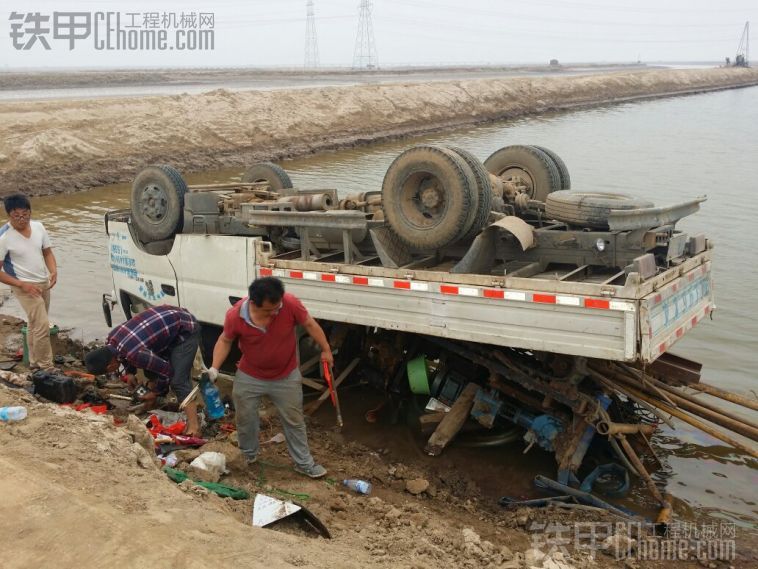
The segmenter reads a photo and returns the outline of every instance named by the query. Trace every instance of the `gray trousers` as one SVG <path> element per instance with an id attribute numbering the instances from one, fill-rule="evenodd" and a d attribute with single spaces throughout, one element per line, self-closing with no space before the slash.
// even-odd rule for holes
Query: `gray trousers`
<path id="1" fill-rule="evenodd" d="M 296 465 L 303 468 L 311 468 L 315 463 L 309 449 L 303 411 L 303 397 L 301 376 L 298 367 L 281 380 L 263 380 L 255 378 L 238 369 L 233 386 L 233 399 L 235 407 L 239 447 L 248 459 L 255 458 L 259 451 L 259 403 L 262 396 L 267 395 L 276 408 L 281 421 L 289 453 Z"/>
<path id="2" fill-rule="evenodd" d="M 170 385 L 180 403 L 188 396 L 192 389 L 191 377 L 193 365 L 196 353 L 198 349 L 200 337 L 200 330 L 199 328 L 183 341 L 172 347 L 169 357 L 170 363 L 173 369 L 173 375 L 170 381 Z"/>

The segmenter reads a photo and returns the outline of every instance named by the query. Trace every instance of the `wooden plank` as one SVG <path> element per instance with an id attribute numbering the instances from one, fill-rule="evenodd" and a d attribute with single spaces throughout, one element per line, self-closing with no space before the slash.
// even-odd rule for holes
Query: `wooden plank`
<path id="1" fill-rule="evenodd" d="M 442 451 L 459 432 L 469 415 L 473 406 L 474 397 L 480 387 L 473 382 L 466 385 L 463 391 L 430 438 L 424 450 L 431 456 L 438 456 Z"/>
<path id="2" fill-rule="evenodd" d="M 329 389 L 325 389 L 317 399 L 307 404 L 304 408 L 305 414 L 312 415 L 321 405 L 325 401 L 330 397 Z M 337 378 L 334 379 L 334 389 L 336 390 L 339 386 L 360 362 L 360 358 L 354 358 L 340 374 Z"/>
<path id="3" fill-rule="evenodd" d="M 305 385 L 320 392 L 324 391 L 327 387 L 326 385 L 314 379 L 302 377 L 302 381 L 303 385 Z"/>
<path id="4" fill-rule="evenodd" d="M 419 416 L 419 421 L 421 425 L 430 424 L 436 424 L 441 422 L 447 414 L 447 413 L 443 411 L 438 411 L 440 412 L 429 413 Z"/>

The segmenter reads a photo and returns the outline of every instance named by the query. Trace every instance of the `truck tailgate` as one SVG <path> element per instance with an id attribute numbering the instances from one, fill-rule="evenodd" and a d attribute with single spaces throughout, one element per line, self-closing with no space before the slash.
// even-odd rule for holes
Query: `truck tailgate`
<path id="1" fill-rule="evenodd" d="M 711 268 L 711 262 L 707 261 L 683 274 L 660 289 L 643 298 L 640 305 L 641 357 L 644 362 L 651 362 L 667 351 L 674 343 L 701 320 L 710 314 L 714 307 Z"/>

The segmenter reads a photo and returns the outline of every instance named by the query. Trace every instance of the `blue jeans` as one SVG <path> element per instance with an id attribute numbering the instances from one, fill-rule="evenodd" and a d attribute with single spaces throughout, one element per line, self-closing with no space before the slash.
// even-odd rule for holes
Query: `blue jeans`
<path id="1" fill-rule="evenodd" d="M 296 465 L 302 468 L 311 468 L 315 463 L 309 449 L 303 411 L 303 396 L 300 369 L 296 368 L 287 377 L 277 380 L 262 380 L 251 376 L 238 369 L 233 386 L 233 399 L 235 408 L 239 447 L 248 459 L 254 459 L 259 453 L 259 402 L 263 395 L 267 395 L 276 408 L 281 421 L 289 453 Z"/>

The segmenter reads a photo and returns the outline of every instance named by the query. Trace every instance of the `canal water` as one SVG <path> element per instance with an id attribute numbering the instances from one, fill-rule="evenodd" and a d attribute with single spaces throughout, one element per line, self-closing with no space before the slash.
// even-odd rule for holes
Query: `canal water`
<path id="1" fill-rule="evenodd" d="M 758 319 L 756 313 L 758 278 L 758 250 L 755 232 L 758 226 L 758 87 L 747 88 L 524 118 L 298 159 L 283 163 L 297 187 L 337 188 L 341 193 L 379 189 L 387 167 L 402 150 L 415 142 L 447 143 L 468 149 L 483 160 L 500 147 L 512 144 L 537 144 L 558 152 L 569 168 L 574 190 L 633 193 L 663 205 L 707 194 L 701 212 L 681 222 L 680 227 L 691 233 L 704 232 L 716 243 L 714 268 L 717 308 L 712 321 L 703 322 L 674 347 L 673 352 L 704 363 L 704 380 L 747 395 L 755 395 L 758 360 Z M 59 284 L 53 292 L 51 315 L 56 322 L 73 329 L 74 338 L 90 340 L 107 334 L 100 309 L 100 294 L 111 290 L 103 218 L 107 210 L 128 207 L 128 185 L 115 185 L 81 193 L 34 199 L 34 216 L 48 227 L 59 262 Z M 720 444 L 716 440 L 683 427 L 675 433 L 662 433 L 655 441 L 668 463 L 667 482 L 675 497 L 697 511 L 755 526 L 758 517 L 755 490 L 758 485 L 758 464 Z M 242 168 L 185 176 L 189 183 L 230 181 L 241 176 Z M 15 300 L 10 298 L 0 311 L 21 315 Z"/>

